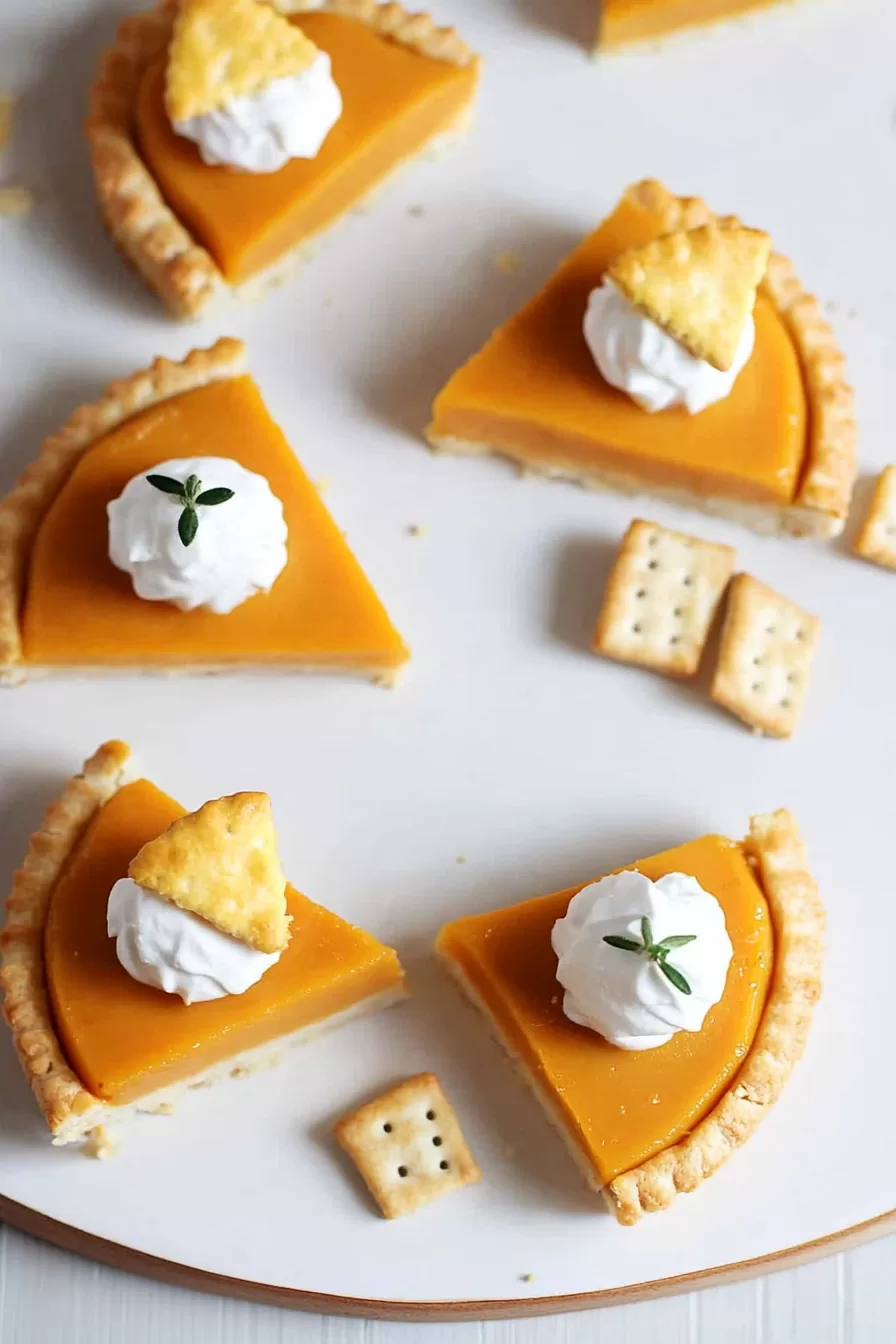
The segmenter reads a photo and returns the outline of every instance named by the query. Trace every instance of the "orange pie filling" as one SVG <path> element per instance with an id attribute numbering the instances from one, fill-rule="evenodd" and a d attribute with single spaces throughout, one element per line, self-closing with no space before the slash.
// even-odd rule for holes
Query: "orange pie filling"
<path id="1" fill-rule="evenodd" d="M 807 404 L 799 359 L 790 335 L 770 300 L 760 293 L 755 306 L 755 348 L 728 397 L 693 416 L 680 406 L 651 415 L 601 378 L 582 333 L 589 293 L 599 285 L 610 262 L 626 249 L 643 245 L 665 233 L 661 213 L 628 194 L 610 217 L 575 250 L 541 292 L 493 335 L 485 347 L 454 375 L 436 399 L 428 434 L 433 441 L 454 439 L 500 452 L 523 462 L 575 476 L 598 470 L 637 478 L 660 488 L 684 489 L 699 496 L 720 496 L 764 503 L 790 503 L 796 496 L 807 445 Z"/>
<path id="2" fill-rule="evenodd" d="M 770 6 L 780 0 L 604 0 L 601 12 L 600 43 L 604 46 L 619 46 L 663 37 L 678 29 L 707 24 Z"/>
<path id="3" fill-rule="evenodd" d="M 165 60 L 160 60 L 147 70 L 139 91 L 135 111 L 136 133 L 142 155 L 167 202 L 195 238 L 208 250 L 228 282 L 239 285 L 344 214 L 401 162 L 417 154 L 434 136 L 455 128 L 472 99 L 479 70 L 475 60 L 463 66 L 428 57 L 374 32 L 359 19 L 327 13 L 309 13 L 291 19 L 331 59 L 333 76 L 342 93 L 343 113 L 313 160 L 294 159 L 277 172 L 252 174 L 204 165 L 194 144 L 174 132 L 164 106 Z"/>
<path id="4" fill-rule="evenodd" d="M 194 1076 L 233 1056 L 322 1023 L 376 995 L 400 991 L 404 977 L 395 952 L 287 886 L 287 903 L 292 920 L 290 940 L 279 960 L 246 993 L 186 1007 L 180 998 L 134 981 L 118 963 L 114 940 L 106 935 L 106 909 L 109 892 L 142 846 L 184 814 L 182 808 L 144 779 L 123 787 L 99 810 L 70 857 L 52 893 L 44 937 L 46 981 L 56 1029 L 69 1064 L 89 1092 L 112 1105 L 125 1104 Z"/>
<path id="5" fill-rule="evenodd" d="M 709 836 L 631 865 L 653 881 L 674 871 L 692 876 L 721 903 L 734 951 L 722 999 L 709 1012 L 699 1033 L 678 1031 L 666 1045 L 643 1051 L 623 1050 L 566 1017 L 550 937 L 555 920 L 563 916 L 576 889 L 567 890 L 484 915 L 459 920 L 442 928 L 437 945 L 440 955 L 490 1017 L 497 1034 L 523 1068 L 528 1080 L 598 1185 L 604 1185 L 684 1137 L 710 1111 L 742 1065 L 759 1025 L 769 985 L 773 958 L 773 932 L 766 900 L 740 845 L 716 836 Z"/>
<path id="6" fill-rule="evenodd" d="M 222 380 L 172 398 L 129 419 L 85 452 L 43 518 L 31 552 L 21 622 L 25 661 L 34 666 L 199 666 L 256 663 L 389 671 L 407 660 L 408 650 L 278 427 L 273 423 L 250 376 Z M 106 507 L 131 478 L 169 458 L 227 456 L 266 479 L 282 505 L 289 532 L 287 565 L 269 592 L 256 595 L 224 616 L 202 609 L 183 611 L 169 603 L 137 598 L 128 576 L 113 566 L 109 558 Z"/>

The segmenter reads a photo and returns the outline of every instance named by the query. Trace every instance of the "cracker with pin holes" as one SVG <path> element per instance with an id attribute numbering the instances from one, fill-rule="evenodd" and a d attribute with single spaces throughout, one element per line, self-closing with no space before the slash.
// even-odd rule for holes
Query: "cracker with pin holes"
<path id="1" fill-rule="evenodd" d="M 821 626 L 819 620 L 748 574 L 738 574 L 732 581 L 717 663 L 710 691 L 711 698 L 759 732 L 783 738 L 791 737 L 802 712 Z"/>
<path id="2" fill-rule="evenodd" d="M 384 1216 L 390 1219 L 416 1211 L 443 1194 L 480 1180 L 480 1170 L 468 1147 L 455 1114 L 434 1074 L 426 1073 L 412 1077 L 341 1120 L 334 1129 L 335 1138 L 356 1165 Z"/>
<path id="3" fill-rule="evenodd" d="M 855 553 L 872 563 L 891 569 L 896 569 L 896 465 L 889 465 L 882 472 L 877 480 L 869 509 L 854 545 Z"/>
<path id="4" fill-rule="evenodd" d="M 623 540 L 609 579 L 593 641 L 593 650 L 616 660 L 647 667 L 675 678 L 695 675 L 716 610 L 733 571 L 736 556 L 733 548 L 675 532 L 644 520 L 634 520 Z"/>

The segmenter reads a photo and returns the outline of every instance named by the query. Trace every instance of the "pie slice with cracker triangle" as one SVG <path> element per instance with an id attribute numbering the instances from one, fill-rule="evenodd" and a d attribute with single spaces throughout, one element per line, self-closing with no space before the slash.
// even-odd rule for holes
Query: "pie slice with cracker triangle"
<path id="1" fill-rule="evenodd" d="M 217 800 L 190 815 L 134 769 L 128 745 L 108 741 L 65 786 L 33 836 L 13 884 L 0 941 L 0 979 L 6 1017 L 21 1064 L 55 1144 L 91 1143 L 100 1127 L 119 1124 L 137 1112 L 170 1112 L 192 1089 L 266 1068 L 281 1059 L 285 1048 L 405 998 L 404 974 L 396 953 L 371 934 L 285 884 L 276 854 L 268 798 L 255 792 Z M 134 979 L 120 962 L 106 923 L 109 892 L 130 871 L 133 878 L 237 937 L 253 938 L 257 947 L 283 947 L 278 959 L 245 991 L 186 1005 L 180 997 Z"/>

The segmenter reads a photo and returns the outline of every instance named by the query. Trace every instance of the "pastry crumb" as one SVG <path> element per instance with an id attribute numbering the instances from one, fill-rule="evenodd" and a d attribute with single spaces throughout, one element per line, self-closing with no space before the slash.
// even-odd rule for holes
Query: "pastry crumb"
<path id="1" fill-rule="evenodd" d="M 421 204 L 413 204 L 408 209 L 408 214 L 412 217 L 417 218 L 422 217 L 425 213 L 425 207 Z"/>
<path id="2" fill-rule="evenodd" d="M 0 187 L 0 216 L 15 217 L 21 217 L 27 215 L 35 202 L 32 195 L 24 186 L 9 184 Z"/>
<path id="3" fill-rule="evenodd" d="M 535 1276 L 531 1273 L 525 1273 L 520 1275 L 520 1280 L 525 1283 L 531 1283 L 535 1281 Z"/>
<path id="4" fill-rule="evenodd" d="M 407 528 L 408 535 L 418 537 L 425 535 L 425 526 L 418 524 L 410 524 Z"/>
<path id="5" fill-rule="evenodd" d="M 175 1112 L 175 1106 L 170 1102 L 160 1102 L 154 1109 L 153 1113 L 159 1115 L 173 1115 Z"/>
<path id="6" fill-rule="evenodd" d="M 84 1155 L 99 1160 L 106 1160 L 115 1154 L 119 1146 L 119 1141 L 102 1124 L 88 1131 L 82 1149 Z"/>
<path id="7" fill-rule="evenodd" d="M 518 254 L 511 251 L 507 251 L 496 256 L 494 260 L 494 265 L 496 270 L 505 275 L 512 275 L 518 270 L 521 263 L 521 259 Z"/>

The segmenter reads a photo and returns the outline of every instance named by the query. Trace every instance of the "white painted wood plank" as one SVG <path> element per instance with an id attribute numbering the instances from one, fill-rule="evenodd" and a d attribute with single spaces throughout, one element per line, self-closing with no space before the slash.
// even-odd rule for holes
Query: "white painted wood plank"
<path id="1" fill-rule="evenodd" d="M 892 1344 L 896 1328 L 896 1237 L 874 1242 L 844 1258 L 844 1306 L 845 1344 Z"/>
<path id="2" fill-rule="evenodd" d="M 817 1342 L 825 1344 L 848 1344 L 844 1333 L 845 1305 L 843 1287 L 843 1256 L 833 1256 L 789 1272 L 771 1275 L 765 1280 L 763 1317 L 761 1323 L 761 1332 L 757 1337 L 764 1344 L 792 1344 L 796 1341 Z M 866 1344 L 863 1339 L 856 1344 Z"/>
<path id="3" fill-rule="evenodd" d="M 7 1228 L 0 1228 L 0 1341 L 4 1344 L 152 1344 L 163 1338 L 167 1344 L 411 1344 L 450 1344 L 654 1344 L 659 1338 L 666 1344 L 739 1344 L 892 1344 L 896 1314 L 896 1238 L 878 1242 L 858 1251 L 757 1281 L 705 1290 L 701 1293 L 576 1315 L 528 1321 L 413 1326 L 332 1319 L 225 1300 L 141 1279 L 73 1257 Z"/>
<path id="4" fill-rule="evenodd" d="M 706 1289 L 694 1296 L 696 1323 L 694 1344 L 701 1344 L 724 1340 L 725 1344 L 761 1344 L 762 1338 L 757 1330 L 762 1304 L 762 1280 L 756 1280 L 722 1287 Z"/>

